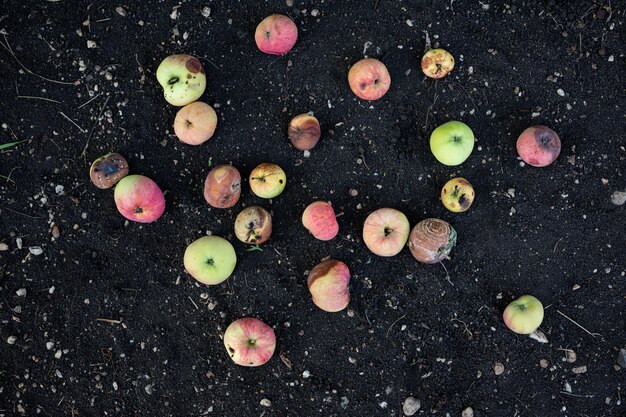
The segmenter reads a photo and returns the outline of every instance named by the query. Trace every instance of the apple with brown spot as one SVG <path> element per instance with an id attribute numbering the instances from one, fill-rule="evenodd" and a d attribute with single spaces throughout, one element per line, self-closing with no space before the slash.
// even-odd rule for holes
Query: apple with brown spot
<path id="1" fill-rule="evenodd" d="M 311 115 L 307 114 L 301 114 L 294 117 L 291 121 L 288 128 L 288 136 L 295 149 L 302 150 L 309 150 L 315 147 L 319 140 L 321 135 L 320 125 L 318 119 Z"/>
<path id="2" fill-rule="evenodd" d="M 227 351 L 233 362 L 241 366 L 254 367 L 262 365 L 269 361 L 275 351 L 276 341 L 275 333 L 271 327 L 260 320 L 255 318 L 248 317 L 239 319 L 231 323 L 226 330 L 224 336 L 224 344 Z"/>
<path id="3" fill-rule="evenodd" d="M 558 134 L 548 127 L 541 125 L 536 125 L 528 128 L 521 133 L 517 141 L 516 146 L 517 151 L 522 160 L 531 166 L 540 167 L 544 167 L 554 162 L 559 156 L 561 149 L 561 142 Z"/>
<path id="4" fill-rule="evenodd" d="M 270 237 L 272 230 L 272 219 L 270 213 L 262 207 L 254 206 L 246 208 L 239 213 L 236 218 L 234 228 L 236 237 L 244 243 L 255 245 L 266 242 Z"/>
<path id="5" fill-rule="evenodd" d="M 391 77 L 385 65 L 380 61 L 373 58 L 366 58 L 355 63 L 351 68 L 348 74 L 348 81 L 351 89 L 356 96 L 362 99 L 371 101 L 381 99 L 387 92 L 391 83 Z"/>
<path id="6" fill-rule="evenodd" d="M 219 165 L 210 170 L 206 178 L 204 186 L 204 197 L 208 204 L 216 208 L 229 208 L 234 206 L 239 200 L 241 192 L 241 177 L 239 171 L 234 167 L 230 165 Z"/>

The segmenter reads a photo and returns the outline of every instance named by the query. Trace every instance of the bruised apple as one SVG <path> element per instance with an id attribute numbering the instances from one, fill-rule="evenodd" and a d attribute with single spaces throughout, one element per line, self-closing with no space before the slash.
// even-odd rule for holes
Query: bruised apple
<path id="1" fill-rule="evenodd" d="M 282 193 L 286 185 L 286 175 L 280 166 L 272 163 L 262 163 L 252 170 L 249 179 L 250 187 L 252 191 L 256 196 L 267 199 L 276 197 Z"/>
<path id="2" fill-rule="evenodd" d="M 253 206 L 246 208 L 237 215 L 234 228 L 237 238 L 244 243 L 253 244 L 261 244 L 268 240 L 272 231 L 272 219 L 270 213 L 261 207 Z"/>
<path id="3" fill-rule="evenodd" d="M 90 167 L 90 178 L 93 184 L 102 189 L 109 189 L 123 178 L 129 174 L 129 167 L 127 162 L 124 157 L 116 153 L 110 153 L 95 160 Z"/>
<path id="4" fill-rule="evenodd" d="M 255 33 L 255 39 L 258 49 L 265 53 L 276 55 L 281 55 L 290 51 L 296 43 L 298 36 L 298 29 L 292 19 L 287 16 L 279 14 L 274 14 L 261 21 L 257 27 Z"/>
<path id="5" fill-rule="evenodd" d="M 321 133 L 319 121 L 315 117 L 308 114 L 300 114 L 293 118 L 289 125 L 288 132 L 288 136 L 295 149 L 302 150 L 309 150 L 315 147 L 319 140 Z"/>
<path id="6" fill-rule="evenodd" d="M 448 181 L 443 187 L 441 191 L 441 199 L 444 206 L 449 210 L 453 212 L 463 212 L 469 209 L 473 202 L 475 195 L 472 185 L 464 178 L 457 177 Z"/>
<path id="7" fill-rule="evenodd" d="M 437 49 L 432 49 L 425 53 L 422 58 L 421 65 L 423 73 L 428 77 L 436 79 L 442 78 L 453 70 L 455 63 L 454 57 L 447 51 L 438 47 Z"/>
<path id="8" fill-rule="evenodd" d="M 379 256 L 389 257 L 397 255 L 402 249 L 406 243 L 410 232 L 410 225 L 406 216 L 401 212 L 392 208 L 381 208 L 371 213 L 365 221 L 363 228 L 363 240 L 370 251 Z"/>
<path id="9" fill-rule="evenodd" d="M 339 227 L 334 210 L 329 202 L 323 201 L 316 201 L 307 206 L 302 216 L 302 223 L 307 230 L 317 239 L 324 241 L 333 239 L 338 233 Z"/>
<path id="10" fill-rule="evenodd" d="M 390 87 L 391 82 L 391 78 L 385 65 L 381 62 L 372 58 L 366 58 L 355 63 L 351 68 L 348 74 L 348 81 L 351 89 L 356 96 L 365 100 L 377 100 L 384 96 Z"/>
<path id="11" fill-rule="evenodd" d="M 208 204 L 216 208 L 229 208 L 234 206 L 239 200 L 241 192 L 241 177 L 239 171 L 234 167 L 230 165 L 220 165 L 213 168 L 208 174 L 204 186 L 204 197 Z"/>
<path id="12" fill-rule="evenodd" d="M 276 341 L 275 333 L 271 327 L 260 320 L 248 317 L 233 321 L 226 330 L 224 336 L 224 344 L 227 351 L 234 363 L 243 366 L 253 367 L 262 365 L 269 361 L 275 351 Z"/>
<path id="13" fill-rule="evenodd" d="M 346 264 L 340 261 L 331 259 L 323 262 L 314 267 L 310 272 L 307 281 L 308 287 L 314 303 L 321 309 L 328 312 L 337 312 L 342 310 L 349 304 L 350 298 L 348 285 L 350 280 L 350 272 Z"/>
<path id="14" fill-rule="evenodd" d="M 456 244 L 456 231 L 446 222 L 442 220 L 434 218 L 430 218 L 421 221 L 413 228 L 409 236 L 409 247 L 414 258 L 423 263 L 430 264 L 436 263 L 447 258 L 452 249 Z"/>
<path id="15" fill-rule="evenodd" d="M 532 166 L 539 167 L 543 167 L 549 165 L 555 161 L 559 155 L 561 150 L 561 142 L 558 134 L 548 127 L 540 125 L 532 126 L 523 131 L 519 137 L 516 144 L 517 151 L 523 161 Z"/>
<path id="16" fill-rule="evenodd" d="M 163 88 L 166 101 L 175 106 L 184 106 L 197 100 L 203 93 L 206 87 L 206 77 L 204 69 L 200 61 L 191 55 L 183 54 L 167 56 L 161 63 L 157 69 L 156 76 L 159 83 Z"/>
<path id="17" fill-rule="evenodd" d="M 163 193 L 157 184 L 149 178 L 141 175 L 130 175 L 123 178 L 117 183 L 114 193 L 114 199 L 117 209 L 123 216 L 129 220 L 142 223 L 150 223 L 156 221 L 165 212 L 165 201 Z"/>
<path id="18" fill-rule="evenodd" d="M 217 116 L 215 110 L 209 105 L 203 102 L 197 101 L 187 105 L 178 111 L 174 123 L 174 131 L 177 137 L 183 142 L 190 145 L 199 145 L 210 139 L 214 134 L 217 124 Z"/>

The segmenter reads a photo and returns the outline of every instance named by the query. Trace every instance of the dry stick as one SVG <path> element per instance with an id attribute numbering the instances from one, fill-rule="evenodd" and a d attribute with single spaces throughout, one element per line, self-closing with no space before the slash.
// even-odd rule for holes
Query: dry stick
<path id="1" fill-rule="evenodd" d="M 81 131 L 81 133 L 86 133 L 86 131 L 80 126 L 70 118 L 61 111 L 59 111 L 59 115 L 60 114 L 69 121 Z"/>
<path id="2" fill-rule="evenodd" d="M 404 314 L 404 315 L 400 317 L 392 323 L 389 327 L 387 331 L 386 336 L 387 338 L 389 335 L 389 333 L 392 327 L 401 320 L 406 317 L 406 314 Z"/>
<path id="3" fill-rule="evenodd" d="M 88 150 L 89 143 L 93 135 L 95 129 L 99 122 L 103 112 L 110 98 L 108 95 L 103 105 L 100 110 L 99 114 L 90 132 L 89 137 L 88 137 L 83 150 L 81 154 L 84 157 L 86 154 L 87 148 Z"/>
<path id="4" fill-rule="evenodd" d="M 112 324 L 121 324 L 122 320 L 120 318 L 119 320 L 102 318 L 96 318 L 96 321 L 109 323 Z"/>
<path id="5" fill-rule="evenodd" d="M 0 42 L 0 43 L 11 55 L 22 68 L 28 73 L 32 75 L 40 78 L 46 81 L 59 84 L 66 85 L 75 85 L 75 82 L 67 82 L 50 79 L 36 73 L 25 67 L 22 63 L 17 57 L 11 48 L 6 35 L 3 34 L 5 41 L 5 43 Z"/>
<path id="6" fill-rule="evenodd" d="M 597 337 L 598 336 L 602 337 L 601 334 L 597 333 L 593 333 L 588 330 L 584 327 L 569 317 L 557 309 L 556 311 L 564 317 L 582 329 L 587 333 L 593 337 Z"/>
<path id="7" fill-rule="evenodd" d="M 31 96 L 23 96 L 19 95 L 15 97 L 19 99 L 33 99 L 40 100 L 61 104 L 59 101 L 43 97 Z"/>
<path id="8" fill-rule="evenodd" d="M 189 299 L 198 311 L 199 307 L 197 305 L 190 296 L 188 296 Z"/>
<path id="9" fill-rule="evenodd" d="M 101 93 L 98 93 L 98 94 L 86 102 L 80 105 L 80 106 L 76 108 L 79 109 L 85 106 L 90 103 L 101 95 Z"/>

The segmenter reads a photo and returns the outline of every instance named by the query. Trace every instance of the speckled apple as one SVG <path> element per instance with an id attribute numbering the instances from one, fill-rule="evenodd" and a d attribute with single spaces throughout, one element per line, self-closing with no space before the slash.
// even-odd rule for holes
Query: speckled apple
<path id="1" fill-rule="evenodd" d="M 298 29 L 292 19 L 287 16 L 279 14 L 274 14 L 261 21 L 257 27 L 255 33 L 255 39 L 258 49 L 265 53 L 275 55 L 281 55 L 290 51 L 296 43 L 298 36 Z"/>
<path id="2" fill-rule="evenodd" d="M 239 200 L 241 192 L 241 177 L 239 171 L 234 167 L 226 164 L 217 166 L 210 170 L 206 178 L 204 186 L 204 197 L 208 204 L 216 208 L 229 208 L 234 206 Z"/>
<path id="3" fill-rule="evenodd" d="M 421 67 L 424 74 L 430 78 L 439 79 L 444 77 L 451 72 L 455 64 L 454 56 L 444 49 L 438 48 L 436 49 L 432 49 L 426 52 L 422 58 L 421 63 Z"/>
<path id="4" fill-rule="evenodd" d="M 329 202 L 323 201 L 316 201 L 307 206 L 302 215 L 302 224 L 316 239 L 324 241 L 333 239 L 338 233 L 339 227 L 333 207 Z"/>
<path id="5" fill-rule="evenodd" d="M 288 136 L 295 149 L 302 150 L 309 150 L 315 147 L 319 140 L 321 135 L 320 125 L 318 119 L 311 115 L 307 114 L 301 114 L 294 117 L 291 121 L 288 128 Z"/>
<path id="6" fill-rule="evenodd" d="M 252 170 L 249 178 L 249 182 L 251 190 L 256 196 L 268 199 L 276 197 L 282 193 L 286 185 L 286 175 L 280 166 L 272 163 L 263 163 L 260 164 Z"/>
<path id="7" fill-rule="evenodd" d="M 387 92 L 391 83 L 391 77 L 385 65 L 380 61 L 373 58 L 366 58 L 355 63 L 348 72 L 348 81 L 351 89 L 356 96 L 362 99 L 371 101 L 381 99 Z"/>
<path id="8" fill-rule="evenodd" d="M 102 189 L 109 189 L 123 178 L 129 174 L 129 167 L 125 158 L 121 155 L 117 153 L 110 153 L 98 158 L 93 162 L 90 168 L 90 179 L 95 186 Z"/>
<path id="9" fill-rule="evenodd" d="M 215 110 L 209 105 L 203 102 L 197 101 L 187 105 L 178 111 L 174 123 L 174 131 L 177 137 L 183 142 L 190 145 L 199 145 L 210 139 L 213 135 L 216 129 L 218 120 Z"/>
<path id="10" fill-rule="evenodd" d="M 164 90 L 164 97 L 167 102 L 175 106 L 184 106 L 197 100 L 203 93 L 206 87 L 206 77 L 204 69 L 200 61 L 191 55 L 183 54 L 169 56 L 164 59 L 157 69 L 156 74 L 157 80 Z"/>
<path id="11" fill-rule="evenodd" d="M 331 312 L 337 312 L 343 310 L 349 304 L 350 298 L 349 290 L 350 272 L 348 266 L 344 263 L 340 261 L 331 259 L 322 262 L 314 267 L 310 272 L 308 276 L 307 282 L 314 304 L 324 311 Z"/>
<path id="12" fill-rule="evenodd" d="M 236 237 L 244 243 L 251 244 L 260 244 L 266 242 L 270 237 L 272 230 L 272 219 L 270 213 L 262 207 L 254 206 L 246 208 L 239 213 L 236 218 L 234 228 Z"/>
<path id="13" fill-rule="evenodd" d="M 269 361 L 275 351 L 276 341 L 275 333 L 271 327 L 258 319 L 248 317 L 234 321 L 229 325 L 224 334 L 224 344 L 227 352 L 235 364 L 243 366 L 253 367 L 262 365 Z"/>
<path id="14" fill-rule="evenodd" d="M 516 145 L 517 151 L 522 160 L 528 164 L 535 167 L 544 167 L 554 162 L 559 156 L 561 149 L 561 142 L 558 134 L 548 127 L 540 125 L 536 125 L 528 128 L 522 132 L 517 141 Z"/>
<path id="15" fill-rule="evenodd" d="M 142 175 L 130 175 L 123 178 L 117 183 L 114 193 L 114 199 L 117 209 L 123 216 L 129 220 L 142 223 L 150 223 L 156 221 L 165 212 L 165 201 L 163 193 L 157 184 L 149 178 Z"/>

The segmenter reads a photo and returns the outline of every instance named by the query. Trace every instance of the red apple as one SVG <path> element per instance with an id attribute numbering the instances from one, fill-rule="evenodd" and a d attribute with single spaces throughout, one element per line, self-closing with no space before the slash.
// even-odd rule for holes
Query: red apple
<path id="1" fill-rule="evenodd" d="M 258 47 L 264 53 L 276 55 L 281 55 L 290 51 L 296 43 L 298 35 L 298 30 L 293 20 L 287 16 L 278 14 L 274 14 L 265 18 L 257 27 L 255 33 L 255 40 Z"/>
<path id="2" fill-rule="evenodd" d="M 381 208 L 371 213 L 365 221 L 363 228 L 363 240 L 370 251 L 377 255 L 388 257 L 397 255 L 402 249 L 406 243 L 410 232 L 410 225 L 406 216 L 401 212 L 392 208 Z"/>
<path id="3" fill-rule="evenodd" d="M 149 223 L 157 220 L 164 213 L 165 207 L 165 201 L 163 193 L 157 184 L 149 178 L 141 175 L 130 175 L 121 179 L 115 187 L 114 198 L 118 211 L 126 218 L 132 221 L 144 223 Z"/>
<path id="4" fill-rule="evenodd" d="M 321 309 L 328 312 L 337 312 L 342 310 L 349 304 L 350 298 L 348 285 L 350 280 L 350 271 L 346 264 L 340 261 L 331 259 L 323 262 L 315 266 L 310 272 L 307 281 L 308 287 L 313 299 L 313 302 Z"/>
<path id="5" fill-rule="evenodd" d="M 325 201 L 316 201 L 308 206 L 305 210 L 302 216 L 302 222 L 305 228 L 317 239 L 325 241 L 333 239 L 338 234 L 339 228 L 334 211 L 331 204 Z"/>
<path id="6" fill-rule="evenodd" d="M 519 137 L 516 144 L 517 152 L 524 162 L 536 167 L 544 167 L 554 162 L 560 154 L 561 148 L 561 142 L 559 136 L 551 128 L 544 126 L 539 125 L 532 126 L 523 131 Z"/>
<path id="7" fill-rule="evenodd" d="M 235 321 L 229 325 L 224 334 L 224 344 L 229 355 L 236 364 L 243 366 L 253 367 L 265 364 L 272 356 L 274 352 L 276 344 L 276 339 L 275 334 L 271 327 L 256 318 L 243 318 Z"/>
<path id="8" fill-rule="evenodd" d="M 351 89 L 355 95 L 364 100 L 378 100 L 387 93 L 391 83 L 391 78 L 385 65 L 381 62 L 372 58 L 366 58 L 355 63 L 351 68 L 348 75 L 348 81 Z"/>

